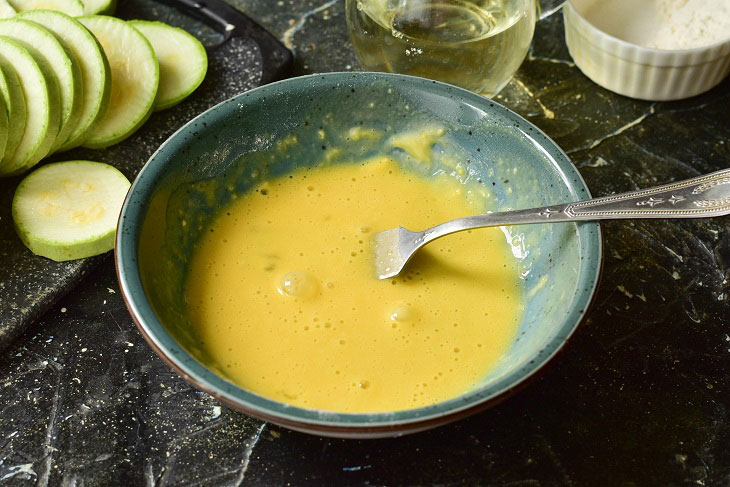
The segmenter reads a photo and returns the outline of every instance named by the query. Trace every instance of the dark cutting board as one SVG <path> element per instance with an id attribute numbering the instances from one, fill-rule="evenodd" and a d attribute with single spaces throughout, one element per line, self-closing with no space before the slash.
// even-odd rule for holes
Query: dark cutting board
<path id="1" fill-rule="evenodd" d="M 291 64 L 291 54 L 275 39 L 249 20 L 240 17 L 240 13 L 224 3 L 206 2 L 190 2 L 186 0 L 164 0 L 177 7 L 165 5 L 148 0 L 121 0 L 116 13 L 119 18 L 158 20 L 183 28 L 195 35 L 208 47 L 209 68 L 205 80 L 195 93 L 182 103 L 173 108 L 152 114 L 148 122 L 126 141 L 103 150 L 76 149 L 50 157 L 44 162 L 79 159 L 95 160 L 112 164 L 132 180 L 159 145 L 181 126 L 208 108 L 239 93 L 285 76 Z M 102 262 L 108 262 L 109 255 L 60 263 L 36 256 L 25 248 L 14 232 L 10 211 L 12 198 L 16 187 L 21 178 L 0 179 L 0 349 L 4 348 L 31 323 L 78 283 L 87 272 Z M 237 26 L 236 30 L 226 29 L 223 20 Z"/>

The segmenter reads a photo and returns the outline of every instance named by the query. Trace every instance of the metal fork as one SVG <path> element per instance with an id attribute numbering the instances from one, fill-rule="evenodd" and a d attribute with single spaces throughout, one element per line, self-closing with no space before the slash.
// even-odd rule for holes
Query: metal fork
<path id="1" fill-rule="evenodd" d="M 681 218 L 697 218 L 719 216 L 730 214 L 730 168 L 705 175 L 652 188 L 575 202 L 528 209 L 486 214 L 456 219 L 419 232 L 413 232 L 401 227 L 381 232 L 375 235 L 375 259 L 376 273 L 379 279 L 387 279 L 398 275 L 417 250 L 434 240 L 459 231 L 492 226 L 614 219 Z"/>

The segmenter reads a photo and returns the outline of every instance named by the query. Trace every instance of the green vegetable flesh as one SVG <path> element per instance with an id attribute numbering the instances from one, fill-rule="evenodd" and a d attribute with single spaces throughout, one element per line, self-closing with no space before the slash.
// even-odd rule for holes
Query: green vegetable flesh
<path id="1" fill-rule="evenodd" d="M 160 83 L 155 102 L 155 110 L 160 110 L 172 107 L 187 97 L 202 83 L 207 71 L 207 56 L 204 46 L 194 37 L 182 29 L 159 22 L 143 21 L 136 20 L 129 23 L 141 32 L 150 42 L 158 58 L 160 69 Z"/>
<path id="2" fill-rule="evenodd" d="M 13 17 L 17 12 L 7 0 L 0 0 L 0 19 Z"/>
<path id="3" fill-rule="evenodd" d="M 8 137 L 8 131 L 9 125 L 8 112 L 5 105 L 4 97 L 0 97 L 0 153 L 4 154 L 7 145 Z M 4 80 L 0 80 L 0 84 L 4 83 Z"/>
<path id="4" fill-rule="evenodd" d="M 83 90 L 80 98 L 79 115 L 77 125 L 64 142 L 58 145 L 57 150 L 67 150 L 82 144 L 88 137 L 96 124 L 104 115 L 108 106 L 111 88 L 111 74 L 108 62 L 98 41 L 80 22 L 60 12 L 36 10 L 19 14 L 20 18 L 35 22 L 45 27 L 60 39 L 75 61 L 79 68 Z"/>
<path id="5" fill-rule="evenodd" d="M 34 253 L 56 261 L 62 261 L 88 257 L 109 251 L 113 248 L 117 219 L 130 184 L 126 177 L 113 167 L 104 163 L 89 161 L 67 161 L 44 165 L 27 176 L 18 186 L 13 199 L 12 214 L 17 233 L 25 245 Z"/>
<path id="6" fill-rule="evenodd" d="M 0 37 L 0 67 L 4 72 L 11 69 L 15 70 L 20 85 L 24 94 L 26 121 L 21 138 L 14 152 L 5 154 L 0 164 L 0 176 L 4 176 L 16 174 L 36 163 L 48 153 L 58 133 L 60 117 L 60 102 L 58 98 L 58 92 L 51 89 L 51 85 L 31 54 L 16 42 Z"/>
<path id="7" fill-rule="evenodd" d="M 82 93 L 81 79 L 78 65 L 74 64 L 64 47 L 54 35 L 39 24 L 26 20 L 14 18 L 0 21 L 0 35 L 12 39 L 29 51 L 38 64 L 47 80 L 49 88 L 58 94 L 61 106 L 61 116 L 60 129 L 52 146 L 52 151 L 65 141 L 77 125 L 80 114 L 79 109 Z M 52 97 L 56 98 L 53 92 Z"/>
<path id="8" fill-rule="evenodd" d="M 116 0 L 83 0 L 84 8 L 84 15 L 113 15 L 116 8 Z"/>
<path id="9" fill-rule="evenodd" d="M 7 131 L 7 141 L 4 152 L 0 152 L 0 169 L 2 166 L 2 161 L 6 155 L 9 157 L 13 155 L 20 142 L 26 127 L 26 107 L 25 96 L 15 69 L 10 62 L 0 63 L 0 94 L 2 96 L 7 113 L 9 123 Z"/>
<path id="10" fill-rule="evenodd" d="M 111 92 L 109 106 L 105 115 L 94 128 L 90 136 L 83 145 L 90 148 L 103 148 L 122 141 L 136 131 L 147 119 L 152 111 L 159 83 L 159 68 L 157 59 L 151 46 L 145 37 L 127 23 L 117 18 L 105 16 L 88 16 L 77 19 L 94 34 L 100 43 L 107 57 L 111 71 Z"/>
<path id="11" fill-rule="evenodd" d="M 15 10 L 18 12 L 43 9 L 41 10 L 52 10 L 59 11 L 71 16 L 79 16 L 84 14 L 84 4 L 79 0 L 8 0 Z"/>

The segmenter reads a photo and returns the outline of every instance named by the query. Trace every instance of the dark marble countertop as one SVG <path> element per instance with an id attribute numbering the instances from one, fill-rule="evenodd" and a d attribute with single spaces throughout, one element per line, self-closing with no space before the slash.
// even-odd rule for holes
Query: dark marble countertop
<path id="1" fill-rule="evenodd" d="M 106 256 L 84 280 L 3 353 L 0 362 L 0 483 L 12 485 L 418 485 L 422 484 L 523 486 L 576 485 L 730 485 L 730 218 L 708 220 L 611 222 L 602 224 L 605 249 L 603 277 L 590 313 L 565 349 L 533 384 L 512 398 L 472 418 L 431 431 L 395 439 L 362 441 L 327 439 L 295 433 L 232 411 L 182 380 L 152 352 L 135 329 L 118 290 L 111 256 Z M 562 17 L 558 12 L 539 22 L 530 55 L 498 100 L 545 130 L 571 157 L 596 197 L 669 182 L 730 166 L 730 79 L 705 95 L 678 102 L 654 103 L 632 100 L 601 89 L 581 74 L 571 61 L 563 39 Z M 297 73 L 358 69 L 345 28 L 344 0 L 237 0 L 236 4 L 297 52 Z"/>

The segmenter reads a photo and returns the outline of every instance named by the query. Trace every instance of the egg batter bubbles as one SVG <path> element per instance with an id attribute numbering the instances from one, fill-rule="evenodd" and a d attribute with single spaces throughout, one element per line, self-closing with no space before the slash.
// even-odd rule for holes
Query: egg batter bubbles
<path id="1" fill-rule="evenodd" d="M 337 165 L 298 170 L 239 197 L 215 220 L 194 252 L 186 294 L 192 320 L 206 349 L 234 383 L 261 396 L 295 406 L 337 412 L 360 413 L 389 412 L 425 406 L 453 398 L 477 386 L 514 340 L 523 307 L 516 262 L 499 228 L 458 233 L 430 244 L 419 252 L 400 277 L 381 281 L 375 277 L 371 236 L 380 231 L 399 226 L 419 230 L 447 220 L 486 211 L 482 185 L 460 183 L 456 177 L 444 176 L 427 179 L 405 170 L 386 157 L 360 164 Z"/>

